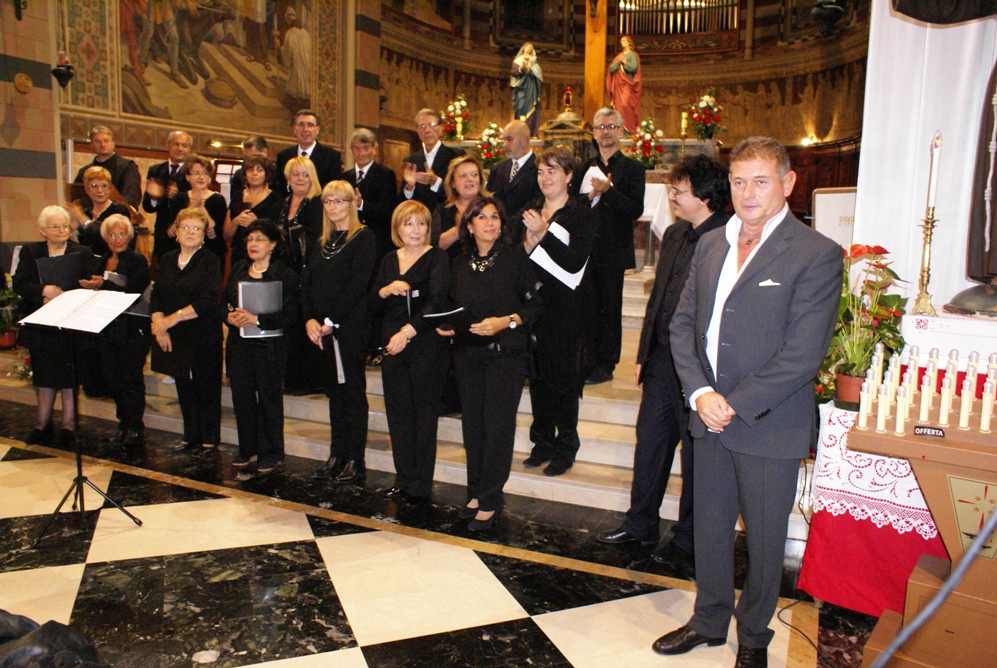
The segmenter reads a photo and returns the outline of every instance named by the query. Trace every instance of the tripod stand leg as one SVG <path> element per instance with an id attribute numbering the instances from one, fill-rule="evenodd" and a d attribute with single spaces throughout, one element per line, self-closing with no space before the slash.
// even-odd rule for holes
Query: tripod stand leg
<path id="1" fill-rule="evenodd" d="M 80 486 L 79 479 L 74 479 L 73 483 L 62 499 L 57 507 L 49 517 L 46 523 L 31 546 L 31 548 L 35 548 L 44 536 L 54 520 L 56 516 L 60 513 L 61 509 L 66 502 L 70 495 L 75 493 L 82 494 L 82 490 Z M 74 511 L 76 500 L 74 495 Z"/>
<path id="2" fill-rule="evenodd" d="M 99 488 L 84 477 L 81 482 L 88 486 L 130 519 L 138 526 L 142 526 L 142 521 L 133 515 L 121 505 L 109 497 Z M 82 495 L 82 488 L 81 486 L 80 494 Z"/>

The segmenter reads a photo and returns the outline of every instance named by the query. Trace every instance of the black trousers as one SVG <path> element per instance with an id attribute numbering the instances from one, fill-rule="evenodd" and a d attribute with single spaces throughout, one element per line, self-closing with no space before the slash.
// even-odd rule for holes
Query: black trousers
<path id="1" fill-rule="evenodd" d="M 448 342 L 429 330 L 413 339 L 400 355 L 385 356 L 381 365 L 386 413 L 396 474 L 395 486 L 412 495 L 427 496 L 431 493 L 437 448 L 438 417 L 448 355 Z"/>
<path id="2" fill-rule="evenodd" d="M 583 381 L 582 372 L 582 330 L 577 327 L 568 313 L 549 312 L 545 314 L 537 326 L 536 373 L 530 376 L 530 395 L 533 418 L 529 436 L 534 444 L 533 453 L 545 459 L 552 459 L 569 463 L 573 462 L 580 444 L 577 428 L 580 396 Z"/>
<path id="3" fill-rule="evenodd" d="M 286 345 L 283 337 L 255 340 L 245 340 L 240 338 L 237 331 L 233 330 L 229 333 L 226 361 L 237 424 L 240 456 L 246 459 L 257 456 L 259 466 L 272 466 L 284 458 L 282 377 L 285 363 Z"/>
<path id="4" fill-rule="evenodd" d="M 685 407 L 680 387 L 666 349 L 658 347 L 652 351 L 642 368 L 643 391 L 636 424 L 636 437 L 630 507 L 621 528 L 643 540 L 656 540 L 659 534 L 660 507 L 665 494 L 676 449 L 681 441 L 682 485 L 678 521 L 673 527 L 673 544 L 689 553 L 693 554 L 693 443 L 688 431 L 689 416 Z"/>
<path id="5" fill-rule="evenodd" d="M 477 498 L 480 510 L 488 512 L 500 510 L 504 501 L 502 490 L 510 475 L 515 440 L 516 416 L 526 374 L 527 362 L 525 355 L 501 352 L 482 347 L 464 347 L 457 350 L 455 357 L 457 379 L 462 405 L 462 428 L 464 444 L 467 455 L 468 501 Z"/>
<path id="6" fill-rule="evenodd" d="M 150 339 L 147 326 L 144 331 L 132 331 L 118 339 L 113 340 L 101 339 L 98 349 L 100 367 L 110 394 L 116 405 L 116 416 L 119 422 L 119 430 L 130 430 L 142 432 L 144 428 L 143 417 L 146 404 L 143 368 L 150 349 Z"/>
<path id="7" fill-rule="evenodd" d="M 222 341 L 220 325 L 217 340 L 213 336 L 205 340 L 185 341 L 181 344 L 188 348 L 190 363 L 190 377 L 175 376 L 177 394 L 184 422 L 184 441 L 193 444 L 219 444 L 220 438 L 222 364 Z M 174 338 L 174 345 L 178 344 Z"/>
<path id="8" fill-rule="evenodd" d="M 329 402 L 329 415 L 331 435 L 331 455 L 348 460 L 364 461 L 368 428 L 368 403 L 366 391 L 366 347 L 368 331 L 366 327 L 356 331 L 345 331 L 341 328 L 337 334 L 345 379 L 345 384 L 338 384 L 335 368 L 334 352 L 330 337 L 326 337 L 321 357 L 325 361 L 321 381 L 324 385 Z"/>
<path id="9" fill-rule="evenodd" d="M 281 372 L 284 380 L 284 386 L 290 390 L 301 390 L 310 391 L 324 385 L 313 373 L 308 351 L 314 344 L 309 340 L 303 323 L 298 322 L 286 328 L 284 337 L 287 343 L 285 365 Z"/>
<path id="10" fill-rule="evenodd" d="M 625 268 L 609 262 L 593 253 L 591 260 L 594 302 L 594 321 L 591 325 L 586 362 L 586 369 L 592 369 L 597 367 L 612 371 L 620 361 L 622 337 L 622 311 Z"/>

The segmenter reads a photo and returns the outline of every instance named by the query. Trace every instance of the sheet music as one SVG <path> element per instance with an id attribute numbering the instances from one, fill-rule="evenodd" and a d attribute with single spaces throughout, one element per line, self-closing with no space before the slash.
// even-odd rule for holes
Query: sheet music
<path id="1" fill-rule="evenodd" d="M 585 195 L 593 190 L 592 178 L 597 178 L 604 181 L 607 177 L 605 173 L 597 166 L 593 164 L 586 172 L 583 177 L 579 190 L 579 194 Z"/>
<path id="2" fill-rule="evenodd" d="M 578 272 L 572 273 L 565 270 L 552 259 L 543 247 L 538 245 L 530 255 L 531 260 L 569 288 L 575 290 L 584 276 L 588 260 Z M 548 233 L 552 234 L 566 245 L 570 244 L 570 233 L 562 226 L 557 223 L 552 223 L 548 229 Z"/>
<path id="3" fill-rule="evenodd" d="M 21 320 L 19 324 L 30 324 L 97 333 L 101 332 L 105 327 L 132 304 L 140 295 L 132 293 L 123 293 L 111 291 L 97 291 L 82 289 L 77 289 L 63 293 L 30 315 Z"/>

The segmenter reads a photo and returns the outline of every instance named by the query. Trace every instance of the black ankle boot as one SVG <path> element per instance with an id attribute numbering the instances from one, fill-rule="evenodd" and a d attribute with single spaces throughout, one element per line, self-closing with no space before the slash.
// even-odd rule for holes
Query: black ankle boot
<path id="1" fill-rule="evenodd" d="M 325 479 L 334 478 L 339 475 L 344 466 L 345 462 L 342 458 L 337 457 L 333 455 L 328 458 L 324 466 L 312 472 L 312 477 L 316 479 Z"/>
<path id="2" fill-rule="evenodd" d="M 334 480 L 334 483 L 338 485 L 353 484 L 362 485 L 365 481 L 365 465 L 363 460 L 348 460 Z"/>

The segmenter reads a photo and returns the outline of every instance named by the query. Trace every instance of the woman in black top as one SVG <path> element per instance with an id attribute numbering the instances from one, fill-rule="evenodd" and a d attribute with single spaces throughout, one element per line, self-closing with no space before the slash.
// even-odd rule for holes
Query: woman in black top
<path id="1" fill-rule="evenodd" d="M 84 204 L 82 208 L 74 204 L 66 206 L 70 216 L 78 231 L 78 243 L 90 247 L 94 255 L 100 256 L 108 251 L 108 246 L 101 230 L 102 223 L 111 215 L 119 214 L 128 216 L 130 212 L 126 205 L 112 201 L 113 186 L 110 173 L 107 169 L 96 165 L 85 169 L 83 177 L 84 186 L 89 199 L 89 204 Z"/>
<path id="2" fill-rule="evenodd" d="M 283 202 L 281 196 L 269 187 L 275 171 L 274 164 L 268 157 L 261 155 L 250 155 L 244 159 L 242 169 L 243 180 L 246 186 L 240 197 L 232 197 L 224 227 L 224 236 L 231 249 L 230 266 L 234 267 L 239 262 L 247 259 L 245 238 L 248 226 L 253 222 L 260 219 L 275 221 L 280 215 Z"/>
<path id="3" fill-rule="evenodd" d="M 302 279 L 302 312 L 308 337 L 318 350 L 318 372 L 322 374 L 329 402 L 331 437 L 331 453 L 325 465 L 312 473 L 315 478 L 333 478 L 336 484 L 362 484 L 365 478 L 365 454 L 368 420 L 365 365 L 370 323 L 367 295 L 376 256 L 376 239 L 374 233 L 359 223 L 353 187 L 343 180 L 329 182 L 322 191 L 323 215 L 323 232 Z"/>
<path id="4" fill-rule="evenodd" d="M 112 439 L 112 444 L 129 448 L 141 446 L 144 442 L 144 429 L 145 389 L 143 369 L 150 347 L 150 322 L 148 317 L 123 313 L 102 330 L 98 351 L 99 366 L 110 394 L 114 401 L 119 422 L 117 435 Z M 82 287 L 97 290 L 108 290 L 142 295 L 151 281 L 146 257 L 128 248 L 134 236 L 134 228 L 129 218 L 123 215 L 116 215 L 106 218 L 100 232 L 110 249 L 99 258 L 93 277 L 79 282 Z"/>
<path id="5" fill-rule="evenodd" d="M 205 232 L 209 224 L 207 213 L 201 207 L 190 207 L 179 212 L 175 221 L 180 248 L 162 257 L 157 278 L 151 296 L 151 323 L 156 345 L 153 349 L 153 370 L 174 376 L 184 424 L 184 438 L 173 450 L 180 451 L 196 446 L 214 448 L 220 441 L 222 358 L 222 333 L 219 300 L 221 289 L 221 265 L 216 255 L 202 249 Z"/>
<path id="6" fill-rule="evenodd" d="M 470 531 L 485 531 L 492 527 L 503 505 L 503 488 L 511 469 L 518 407 L 527 370 L 528 331 L 539 315 L 542 307 L 535 273 L 522 247 L 511 243 L 502 206 L 496 199 L 481 197 L 471 204 L 461 222 L 461 236 L 468 250 L 457 259 L 452 268 L 449 296 L 452 303 L 466 310 L 471 324 L 469 328 L 440 326 L 438 333 L 455 336 L 457 381 L 461 399 L 463 440 L 467 455 L 467 504 L 458 514 L 469 521 Z"/>
<path id="7" fill-rule="evenodd" d="M 446 251 L 452 262 L 463 250 L 459 241 L 459 228 L 457 224 L 471 202 L 480 195 L 491 196 L 485 189 L 485 183 L 481 166 L 477 158 L 471 155 L 464 155 L 451 160 L 446 176 L 443 181 L 447 198 L 444 206 L 437 206 L 433 213 L 432 224 L 431 243 Z"/>
<path id="8" fill-rule="evenodd" d="M 447 341 L 436 333 L 435 326 L 423 320 L 422 314 L 444 312 L 446 305 L 450 274 L 446 251 L 429 246 L 430 213 L 425 205 L 415 200 L 409 200 L 400 204 L 393 213 L 391 224 L 392 240 L 399 249 L 383 258 L 370 298 L 372 312 L 381 318 L 381 342 L 386 354 L 381 365 L 386 413 L 396 474 L 395 484 L 384 493 L 389 498 L 403 497 L 410 503 L 428 502 L 431 493 L 436 456 L 437 429 L 441 395 L 447 360 Z"/>
<path id="9" fill-rule="evenodd" d="M 224 224 L 227 212 L 227 207 L 224 197 L 218 193 L 212 192 L 209 187 L 213 179 L 213 164 L 209 159 L 191 152 L 186 158 L 179 174 L 186 178 L 191 187 L 189 191 L 178 192 L 170 201 L 169 217 L 172 222 L 168 230 L 168 236 L 180 241 L 176 222 L 179 212 L 190 207 L 200 207 L 206 212 L 208 225 L 204 235 L 203 245 L 219 259 L 220 266 L 224 267 L 225 258 L 227 247 L 223 236 Z"/>
<path id="10" fill-rule="evenodd" d="M 597 229 L 597 221 L 587 198 L 572 199 L 567 192 L 575 167 L 573 156 L 566 148 L 550 148 L 537 155 L 538 180 L 544 199 L 523 211 L 524 245 L 534 262 L 537 274 L 542 284 L 543 314 L 535 329 L 537 343 L 535 372 L 530 379 L 530 395 L 533 411 L 533 422 L 530 432 L 534 447 L 529 458 L 523 462 L 528 467 L 538 467 L 550 460 L 543 473 L 549 477 L 562 474 L 572 467 L 579 445 L 577 430 L 579 402 L 584 380 L 582 369 L 583 310 L 592 302 L 589 283 L 585 272 Z M 582 282 L 572 288 L 538 263 L 541 257 L 546 257 L 562 272 L 575 275 Z"/>
<path id="11" fill-rule="evenodd" d="M 77 384 L 74 358 L 68 353 L 73 350 L 72 334 L 52 328 L 23 325 L 18 330 L 18 344 L 28 348 L 33 373 L 32 380 L 36 389 L 38 404 L 37 425 L 25 441 L 30 444 L 45 444 L 51 441 L 53 431 L 51 418 L 57 391 L 61 391 L 62 403 L 62 428 L 59 441 L 63 444 L 69 444 L 74 440 L 75 416 L 72 390 Z M 56 285 L 43 283 L 39 275 L 38 260 L 80 253 L 79 272 L 76 281 L 89 277 L 92 272 L 92 262 L 90 249 L 70 241 L 70 216 L 64 208 L 57 206 L 47 206 L 41 212 L 38 219 L 39 230 L 46 241 L 26 243 L 21 246 L 18 267 L 12 282 L 13 289 L 22 297 L 21 311 L 27 316 L 62 293 L 63 289 Z M 67 283 L 64 288 L 69 289 L 77 286 Z"/>
<path id="12" fill-rule="evenodd" d="M 299 279 L 296 274 L 279 259 L 285 248 L 280 229 L 271 220 L 256 220 L 245 228 L 246 259 L 234 264 L 228 279 L 224 297 L 227 309 L 226 323 L 229 328 L 226 360 L 238 430 L 239 454 L 232 462 L 236 468 L 245 469 L 257 459 L 257 472 L 263 475 L 272 471 L 282 462 L 284 456 L 282 379 L 286 354 L 285 329 L 298 318 Z M 240 290 L 264 283 L 279 284 L 280 308 L 276 310 L 241 308 Z M 248 480 L 254 475 L 246 469 L 236 476 L 238 480 Z"/>

